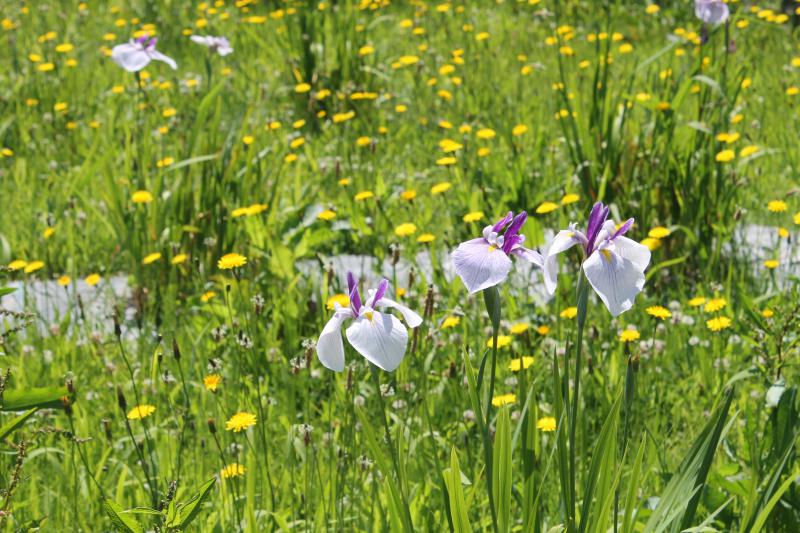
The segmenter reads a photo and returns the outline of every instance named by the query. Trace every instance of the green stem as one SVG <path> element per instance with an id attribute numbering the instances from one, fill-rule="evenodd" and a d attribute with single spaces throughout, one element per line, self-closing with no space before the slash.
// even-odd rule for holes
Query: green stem
<path id="1" fill-rule="evenodd" d="M 497 516 L 493 492 L 493 473 L 492 462 L 493 456 L 492 441 L 489 434 L 491 419 L 492 401 L 494 394 L 494 387 L 496 371 L 497 353 L 497 343 L 501 311 L 499 291 L 497 285 L 483 290 L 484 300 L 492 325 L 492 352 L 489 388 L 484 427 L 484 449 L 487 477 L 487 488 L 494 532 L 499 532 Z"/>
<path id="2" fill-rule="evenodd" d="M 403 511 L 405 515 L 405 520 L 407 524 L 413 524 L 411 517 L 403 479 L 399 466 L 398 451 L 395 447 L 392 439 L 386 413 L 385 403 L 381 391 L 380 382 L 380 378 L 378 374 L 378 368 L 374 365 L 370 365 L 371 370 L 381 411 L 386 439 L 389 447 L 394 470 L 404 506 Z"/>
<path id="3" fill-rule="evenodd" d="M 570 488 L 572 507 L 569 511 L 572 522 L 575 518 L 575 502 L 577 501 L 575 485 L 576 473 L 575 463 L 576 433 L 579 410 L 579 404 L 583 333 L 587 311 L 588 285 L 582 270 L 580 269 L 577 290 L 577 334 L 575 348 L 575 362 L 574 385 L 572 401 L 572 406 L 569 413 L 570 426 L 569 431 L 569 456 Z"/>

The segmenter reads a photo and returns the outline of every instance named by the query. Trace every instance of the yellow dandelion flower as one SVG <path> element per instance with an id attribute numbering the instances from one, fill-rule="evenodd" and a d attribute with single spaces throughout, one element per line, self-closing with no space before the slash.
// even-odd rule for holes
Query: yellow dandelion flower
<path id="1" fill-rule="evenodd" d="M 688 302 L 690 307 L 699 307 L 707 302 L 705 296 L 696 296 L 690 300 Z"/>
<path id="2" fill-rule="evenodd" d="M 641 244 L 647 247 L 650 251 L 654 251 L 660 247 L 662 243 L 660 239 L 648 237 L 641 241 Z"/>
<path id="3" fill-rule="evenodd" d="M 784 212 L 788 209 L 787 202 L 780 200 L 773 200 L 768 203 L 767 207 L 770 212 L 775 212 L 777 213 Z"/>
<path id="4" fill-rule="evenodd" d="M 226 421 L 226 430 L 236 432 L 240 432 L 249 428 L 255 425 L 257 420 L 256 415 L 246 412 L 238 412 Z"/>
<path id="5" fill-rule="evenodd" d="M 409 189 L 411 190 L 404 190 L 400 195 L 403 200 L 409 201 L 414 200 L 417 196 L 417 191 L 413 189 Z"/>
<path id="6" fill-rule="evenodd" d="M 722 309 L 727 305 L 727 301 L 723 298 L 714 298 L 707 301 L 704 306 L 704 312 L 716 312 Z"/>
<path id="7" fill-rule="evenodd" d="M 155 252 L 148 255 L 142 260 L 142 264 L 144 265 L 148 265 L 157 261 L 161 259 L 162 258 L 162 254 L 158 252 Z"/>
<path id="8" fill-rule="evenodd" d="M 362 191 L 357 193 L 354 197 L 355 202 L 356 201 L 361 201 L 374 197 L 374 193 L 371 191 Z"/>
<path id="9" fill-rule="evenodd" d="M 214 291 L 208 291 L 201 295 L 201 302 L 206 303 L 212 299 L 217 295 Z"/>
<path id="10" fill-rule="evenodd" d="M 562 205 L 567 205 L 578 202 L 580 198 L 578 194 L 570 193 L 571 194 L 566 194 L 562 197 L 561 202 Z"/>
<path id="11" fill-rule="evenodd" d="M 470 212 L 463 216 L 463 221 L 466 223 L 478 222 L 484 218 L 484 213 L 481 211 L 476 211 L 474 212 Z"/>
<path id="12" fill-rule="evenodd" d="M 445 156 L 447 157 L 443 157 L 436 160 L 436 165 L 441 166 L 447 166 L 454 165 L 457 163 L 457 159 L 455 157 L 451 156 Z"/>
<path id="13" fill-rule="evenodd" d="M 496 135 L 495 129 L 487 128 L 483 128 L 476 131 L 476 136 L 480 139 L 488 140 L 493 139 Z"/>
<path id="14" fill-rule="evenodd" d="M 317 214 L 317 218 L 321 220 L 328 221 L 332 220 L 337 217 L 336 216 L 336 212 L 328 209 L 326 209 Z"/>
<path id="15" fill-rule="evenodd" d="M 301 94 L 309 92 L 311 88 L 310 84 L 306 83 L 301 83 L 297 85 L 296 84 L 295 89 L 294 89 L 296 93 Z"/>
<path id="16" fill-rule="evenodd" d="M 535 210 L 536 214 L 544 214 L 549 213 L 559 208 L 559 205 L 553 202 L 544 202 L 538 206 Z"/>
<path id="17" fill-rule="evenodd" d="M 565 309 L 560 313 L 560 317 L 563 318 L 571 319 L 576 317 L 577 315 L 577 307 L 569 307 Z"/>
<path id="18" fill-rule="evenodd" d="M 780 264 L 778 260 L 772 259 L 768 259 L 763 262 L 764 267 L 771 270 L 776 269 L 779 265 Z"/>
<path id="19" fill-rule="evenodd" d="M 217 264 L 218 268 L 226 270 L 241 267 L 245 265 L 247 261 L 246 257 L 237 253 L 228 253 L 218 260 Z"/>
<path id="20" fill-rule="evenodd" d="M 516 403 L 517 399 L 516 394 L 511 393 L 509 394 L 499 395 L 492 398 L 492 405 L 495 407 L 499 407 Z"/>
<path id="21" fill-rule="evenodd" d="M 718 162 L 726 163 L 731 161 L 735 158 L 736 154 L 735 150 L 726 149 L 721 151 L 716 154 L 715 159 Z"/>
<path id="22" fill-rule="evenodd" d="M 536 428 L 544 432 L 551 432 L 555 431 L 557 427 L 555 418 L 551 417 L 543 417 L 537 421 Z"/>
<path id="23" fill-rule="evenodd" d="M 511 336 L 503 335 L 499 335 L 497 339 L 497 349 L 503 348 L 510 345 L 512 340 Z M 487 348 L 493 348 L 493 339 L 491 338 L 487 340 L 486 345 Z"/>
<path id="24" fill-rule="evenodd" d="M 180 253 L 176 255 L 170 261 L 172 265 L 177 265 L 185 263 L 188 259 L 188 255 L 186 254 Z"/>
<path id="25" fill-rule="evenodd" d="M 621 331 L 619 335 L 619 340 L 624 343 L 628 343 L 640 339 L 640 333 L 635 329 L 626 329 Z"/>
<path id="26" fill-rule="evenodd" d="M 446 153 L 450 153 L 455 152 L 463 148 L 463 145 L 457 142 L 450 139 L 443 139 L 438 143 L 439 149 Z"/>
<path id="27" fill-rule="evenodd" d="M 332 311 L 336 308 L 336 304 L 339 304 L 340 307 L 347 307 L 351 304 L 349 298 L 347 294 L 334 294 L 328 298 L 326 304 L 326 308 Z"/>
<path id="28" fill-rule="evenodd" d="M 542 336 L 547 335 L 550 331 L 550 327 L 546 325 L 541 325 L 536 328 L 537 333 Z"/>
<path id="29" fill-rule="evenodd" d="M 663 320 L 672 317 L 672 313 L 667 309 L 662 306 L 651 306 L 645 309 L 646 313 L 656 318 Z"/>
<path id="30" fill-rule="evenodd" d="M 408 236 L 414 234 L 417 230 L 417 226 L 412 223 L 404 223 L 397 226 L 394 231 L 397 236 L 402 237 Z"/>
<path id="31" fill-rule="evenodd" d="M 444 329 L 453 328 L 459 325 L 460 321 L 460 317 L 454 316 L 447 316 L 443 321 L 439 329 Z"/>
<path id="32" fill-rule="evenodd" d="M 420 243 L 429 243 L 435 240 L 435 236 L 433 234 L 429 233 L 423 233 L 417 238 L 417 242 Z"/>
<path id="33" fill-rule="evenodd" d="M 225 479 L 241 476 L 245 474 L 246 469 L 243 465 L 236 463 L 231 463 L 233 464 L 226 465 L 220 472 L 221 477 Z"/>
<path id="34" fill-rule="evenodd" d="M 28 263 L 24 268 L 24 273 L 29 274 L 37 271 L 43 268 L 45 265 L 43 261 L 37 261 L 33 261 Z"/>
<path id="35" fill-rule="evenodd" d="M 20 270 L 26 267 L 28 263 L 28 262 L 24 260 L 19 259 L 13 261 L 7 265 L 7 268 L 11 271 L 15 271 Z"/>
<path id="36" fill-rule="evenodd" d="M 100 275 L 96 273 L 92 273 L 84 278 L 84 281 L 87 285 L 92 286 L 96 286 L 101 281 L 101 277 Z"/>
<path id="37" fill-rule="evenodd" d="M 430 189 L 431 194 L 435 195 L 443 193 L 449 190 L 453 185 L 449 182 L 441 182 L 435 185 Z"/>
<path id="38" fill-rule="evenodd" d="M 203 377 L 203 383 L 206 390 L 211 392 L 215 392 L 220 384 L 222 380 L 221 375 L 217 374 L 211 374 Z"/>
<path id="39" fill-rule="evenodd" d="M 524 356 L 524 357 L 516 359 L 511 360 L 508 367 L 510 371 L 514 372 L 518 372 L 522 369 L 526 369 L 530 367 L 534 362 L 534 358 L 529 356 Z"/>
<path id="40" fill-rule="evenodd" d="M 520 136 L 526 133 L 529 129 L 526 125 L 522 124 L 516 124 L 512 130 L 512 135 L 515 136 Z"/>
<path id="41" fill-rule="evenodd" d="M 740 150 L 739 155 L 740 158 L 744 158 L 754 154 L 760 151 L 760 147 L 759 147 L 755 145 L 751 145 L 745 147 Z"/>
<path id="42" fill-rule="evenodd" d="M 147 404 L 137 405 L 127 413 L 127 418 L 131 420 L 140 420 L 149 416 L 155 412 L 156 408 L 155 406 Z"/>
<path id="43" fill-rule="evenodd" d="M 529 329 L 529 324 L 525 323 L 518 323 L 511 326 L 510 331 L 513 334 L 517 335 L 521 334 L 525 332 Z"/>
<path id="44" fill-rule="evenodd" d="M 709 320 L 706 323 L 707 328 L 712 331 L 717 332 L 729 328 L 731 325 L 731 320 L 727 317 L 721 316 L 723 317 L 716 317 Z"/>
<path id="45" fill-rule="evenodd" d="M 135 192 L 134 192 L 131 198 L 133 203 L 138 204 L 145 204 L 149 203 L 153 201 L 153 197 L 151 193 L 145 190 L 140 190 Z"/>
<path id="46" fill-rule="evenodd" d="M 653 228 L 648 232 L 648 236 L 652 238 L 659 239 L 664 238 L 670 235 L 670 231 L 667 227 L 658 226 Z"/>
<path id="47" fill-rule="evenodd" d="M 770 318 L 774 316 L 774 311 L 768 308 L 767 308 L 763 310 L 762 311 L 761 313 L 764 318 Z"/>

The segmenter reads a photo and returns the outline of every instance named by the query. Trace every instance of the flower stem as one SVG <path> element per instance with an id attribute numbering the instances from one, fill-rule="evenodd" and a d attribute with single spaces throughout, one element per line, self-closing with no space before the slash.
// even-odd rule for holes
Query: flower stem
<path id="1" fill-rule="evenodd" d="M 395 447 L 391 435 L 387 417 L 385 404 L 382 393 L 380 383 L 380 378 L 378 374 L 378 368 L 374 365 L 370 364 L 370 369 L 372 374 L 381 411 L 386 440 L 389 447 L 394 470 L 401 496 L 403 500 L 405 519 L 405 524 L 413 524 L 411 517 L 403 479 L 400 472 L 398 455 L 399 451 Z"/>
<path id="2" fill-rule="evenodd" d="M 492 464 L 493 452 L 490 431 L 491 414 L 496 370 L 497 350 L 497 343 L 501 311 L 499 290 L 494 286 L 483 290 L 484 300 L 492 325 L 492 352 L 489 388 L 484 427 L 484 452 L 487 476 L 487 488 L 493 527 L 494 532 L 499 531 L 498 522 L 493 493 L 493 473 Z"/>
<path id="3" fill-rule="evenodd" d="M 583 333 L 587 312 L 588 284 L 582 270 L 580 270 L 577 288 L 577 333 L 575 347 L 575 362 L 574 385 L 572 401 L 572 406 L 569 413 L 570 428 L 569 433 L 570 492 L 572 496 L 571 500 L 573 508 L 568 513 L 573 521 L 575 517 L 575 510 L 574 506 L 577 499 L 575 485 L 576 472 L 575 461 L 577 420 L 579 412 L 579 403 Z"/>

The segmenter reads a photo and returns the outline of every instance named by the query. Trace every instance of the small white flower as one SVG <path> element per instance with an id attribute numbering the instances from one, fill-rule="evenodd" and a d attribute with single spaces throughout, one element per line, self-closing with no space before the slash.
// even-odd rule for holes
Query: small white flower
<path id="1" fill-rule="evenodd" d="M 111 58 L 114 61 L 128 72 L 137 72 L 143 69 L 153 60 L 164 62 L 170 66 L 173 70 L 177 69 L 177 64 L 173 59 L 163 54 L 156 50 L 156 38 L 148 39 L 147 34 L 137 39 L 133 39 L 128 43 L 117 45 L 112 50 Z"/>
<path id="2" fill-rule="evenodd" d="M 212 52 L 216 52 L 221 56 L 226 56 L 233 52 L 233 49 L 226 38 L 222 36 L 206 36 L 192 35 L 191 40 L 196 43 L 208 47 Z"/>
<path id="3" fill-rule="evenodd" d="M 404 357 L 408 340 L 407 328 L 394 315 L 377 311 L 377 307 L 387 307 L 397 309 L 411 328 L 415 328 L 422 323 L 422 318 L 415 312 L 403 305 L 385 297 L 388 287 L 388 280 L 382 280 L 377 290 L 370 291 L 367 300 L 362 304 L 356 281 L 352 273 L 348 273 L 348 283 L 350 304 L 347 308 L 335 303 L 334 315 L 325 326 L 317 342 L 316 350 L 319 360 L 325 367 L 338 372 L 343 371 L 345 367 L 344 350 L 341 333 L 341 329 L 345 321 L 349 319 L 354 322 L 345 331 L 348 342 L 371 363 L 384 370 L 390 372 L 396 369 Z"/>

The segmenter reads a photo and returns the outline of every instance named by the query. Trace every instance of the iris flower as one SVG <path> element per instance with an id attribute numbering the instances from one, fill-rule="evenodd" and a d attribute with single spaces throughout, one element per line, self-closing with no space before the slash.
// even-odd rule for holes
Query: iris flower
<path id="1" fill-rule="evenodd" d="M 717 25 L 721 23 L 726 22 L 729 17 L 729 6 L 721 0 L 695 0 L 695 14 L 700 20 L 707 24 Z"/>
<path id="2" fill-rule="evenodd" d="M 524 247 L 525 236 L 519 233 L 527 218 L 527 213 L 523 211 L 515 216 L 511 211 L 495 224 L 484 227 L 482 237 L 461 243 L 452 254 L 452 260 L 456 271 L 471 294 L 499 284 L 506 279 L 512 267 L 511 255 L 527 260 L 540 268 L 543 264 L 543 258 L 539 253 Z"/>
<path id="3" fill-rule="evenodd" d="M 598 202 L 593 206 L 585 234 L 577 230 L 575 223 L 571 224 L 568 230 L 562 230 L 554 237 L 545 255 L 543 271 L 546 289 L 550 294 L 554 294 L 556 288 L 558 268 L 557 254 L 562 253 L 578 243 L 583 247 L 585 257 L 582 267 L 588 281 L 611 313 L 615 317 L 631 308 L 636 295 L 642 290 L 645 280 L 644 272 L 650 262 L 650 253 L 649 248 L 623 236 L 634 224 L 634 219 L 629 219 L 618 228 L 612 220 L 608 219 L 609 208 Z"/>
<path id="4" fill-rule="evenodd" d="M 112 50 L 111 58 L 119 65 L 126 70 L 130 72 L 137 72 L 143 69 L 153 60 L 164 62 L 170 66 L 173 70 L 177 69 L 177 64 L 173 59 L 163 54 L 156 50 L 156 38 L 149 38 L 147 34 L 136 39 L 131 39 L 129 43 L 122 44 L 115 46 Z"/>
<path id="5" fill-rule="evenodd" d="M 396 369 L 404 357 L 408 340 L 408 332 L 402 322 L 392 314 L 378 312 L 376 308 L 385 307 L 397 309 L 411 328 L 415 328 L 422 323 L 422 318 L 412 310 L 401 304 L 385 297 L 388 287 L 388 280 L 384 279 L 379 283 L 377 290 L 370 290 L 366 302 L 362 303 L 359 293 L 357 280 L 350 271 L 347 275 L 348 284 L 349 305 L 344 307 L 336 301 L 334 305 L 334 314 L 325 326 L 317 342 L 316 350 L 320 362 L 329 369 L 339 372 L 344 370 L 345 364 L 341 328 L 346 320 L 354 321 L 345 331 L 348 342 L 371 363 L 384 370 L 390 372 Z"/>
<path id="6" fill-rule="evenodd" d="M 220 36 L 204 36 L 192 35 L 191 40 L 196 43 L 208 47 L 212 53 L 216 51 L 220 56 L 226 56 L 233 52 L 233 48 L 231 47 L 227 38 Z"/>

